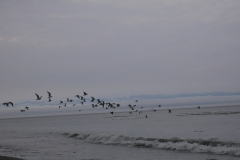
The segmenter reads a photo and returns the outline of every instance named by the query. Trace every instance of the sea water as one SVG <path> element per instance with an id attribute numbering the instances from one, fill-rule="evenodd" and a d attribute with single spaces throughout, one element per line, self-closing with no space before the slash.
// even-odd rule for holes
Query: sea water
<path id="1" fill-rule="evenodd" d="M 202 159 L 209 160 L 226 160 L 224 159 L 234 160 L 240 158 L 240 106 L 228 106 L 224 107 L 216 107 L 177 109 L 172 109 L 171 113 L 163 109 L 144 111 L 142 113 L 136 112 L 114 112 L 113 115 L 109 113 L 69 115 L 67 116 L 54 116 L 44 117 L 0 119 L 0 155 L 11 156 L 32 160 L 49 159 L 53 160 L 58 159 L 88 160 L 92 159 L 99 160 L 109 160 L 113 159 L 120 160 L 125 159 L 134 160 L 177 159 L 192 160 L 190 159 L 198 160 Z"/>

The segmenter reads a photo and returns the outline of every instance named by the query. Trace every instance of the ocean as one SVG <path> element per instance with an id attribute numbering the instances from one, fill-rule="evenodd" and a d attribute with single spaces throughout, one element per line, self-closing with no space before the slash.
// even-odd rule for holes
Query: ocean
<path id="1" fill-rule="evenodd" d="M 172 109 L 170 114 L 167 109 L 147 110 L 140 112 L 114 112 L 113 115 L 109 113 L 80 114 L 74 115 L 51 116 L 41 117 L 15 118 L 0 119 L 0 155 L 16 157 L 28 160 L 113 160 L 157 160 L 161 159 L 166 160 L 176 159 L 181 160 L 236 160 L 240 158 L 240 106 L 231 106 L 211 107 Z"/>

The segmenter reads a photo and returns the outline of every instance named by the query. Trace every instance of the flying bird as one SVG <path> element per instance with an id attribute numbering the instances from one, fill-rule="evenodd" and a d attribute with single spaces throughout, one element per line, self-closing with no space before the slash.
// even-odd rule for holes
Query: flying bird
<path id="1" fill-rule="evenodd" d="M 85 92 L 82 93 L 84 93 L 83 97 L 84 96 L 89 95 Z"/>
<path id="2" fill-rule="evenodd" d="M 28 110 L 30 108 L 26 106 L 25 109 Z"/>
<path id="3" fill-rule="evenodd" d="M 13 103 L 11 102 L 6 102 L 2 104 L 5 105 L 7 108 L 9 105 L 9 104 L 13 106 Z"/>
<path id="4" fill-rule="evenodd" d="M 48 95 L 48 97 L 49 99 L 53 97 L 52 96 L 51 93 L 47 91 Z"/>
<path id="5" fill-rule="evenodd" d="M 42 96 L 39 96 L 39 95 L 35 93 L 35 94 L 37 97 L 36 101 L 37 100 L 41 100 Z"/>

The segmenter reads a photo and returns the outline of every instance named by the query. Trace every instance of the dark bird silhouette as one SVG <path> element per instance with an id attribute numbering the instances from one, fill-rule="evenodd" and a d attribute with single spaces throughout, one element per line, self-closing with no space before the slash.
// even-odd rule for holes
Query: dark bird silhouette
<path id="1" fill-rule="evenodd" d="M 161 107 L 161 105 L 157 105 L 160 107 Z"/>
<path id="2" fill-rule="evenodd" d="M 35 93 L 35 94 L 37 97 L 36 101 L 37 100 L 41 100 L 42 96 L 39 96 L 39 95 Z"/>
<path id="3" fill-rule="evenodd" d="M 51 102 L 51 99 L 49 98 L 48 102 Z"/>
<path id="4" fill-rule="evenodd" d="M 95 98 L 91 96 L 92 99 L 91 102 L 94 102 Z"/>
<path id="5" fill-rule="evenodd" d="M 84 93 L 83 97 L 84 96 L 89 95 L 85 92 L 82 93 Z"/>
<path id="6" fill-rule="evenodd" d="M 83 105 L 84 102 L 79 102 Z"/>
<path id="7" fill-rule="evenodd" d="M 114 112 L 109 112 L 113 115 Z"/>
<path id="8" fill-rule="evenodd" d="M 30 108 L 26 106 L 25 109 L 28 110 Z"/>
<path id="9" fill-rule="evenodd" d="M 80 96 L 78 95 L 74 96 L 80 99 Z"/>
<path id="10" fill-rule="evenodd" d="M 64 101 L 60 101 L 60 104 L 64 103 L 62 102 Z"/>
<path id="11" fill-rule="evenodd" d="M 157 109 L 152 110 L 155 112 L 156 110 Z"/>
<path id="12" fill-rule="evenodd" d="M 25 110 L 20 109 L 21 112 L 25 112 Z"/>
<path id="13" fill-rule="evenodd" d="M 147 114 L 145 117 L 146 118 L 148 118 Z"/>
<path id="14" fill-rule="evenodd" d="M 2 104 L 5 105 L 7 107 L 10 105 L 14 106 L 13 105 L 13 103 L 11 102 L 6 102 Z"/>
<path id="15" fill-rule="evenodd" d="M 200 106 L 196 107 L 199 109 L 200 109 Z"/>
<path id="16" fill-rule="evenodd" d="M 171 110 L 168 110 L 169 113 L 171 113 Z"/>
<path id="17" fill-rule="evenodd" d="M 12 102 L 8 102 L 8 106 L 10 103 L 13 107 L 13 103 Z"/>
<path id="18" fill-rule="evenodd" d="M 52 96 L 51 93 L 47 91 L 48 95 L 48 97 L 49 99 L 53 97 Z"/>
<path id="19" fill-rule="evenodd" d="M 138 100 L 134 101 L 137 102 L 138 102 Z"/>
<path id="20" fill-rule="evenodd" d="M 73 104 L 74 107 L 76 104 Z"/>

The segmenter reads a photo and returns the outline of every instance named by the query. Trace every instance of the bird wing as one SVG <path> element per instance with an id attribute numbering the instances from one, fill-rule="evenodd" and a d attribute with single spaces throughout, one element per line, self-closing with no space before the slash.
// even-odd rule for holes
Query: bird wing
<path id="1" fill-rule="evenodd" d="M 51 93 L 47 91 L 47 92 L 49 96 L 50 97 L 51 97 Z"/>
<path id="2" fill-rule="evenodd" d="M 35 93 L 35 94 L 37 97 L 38 99 L 39 97 L 39 95 Z"/>

